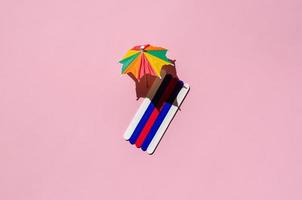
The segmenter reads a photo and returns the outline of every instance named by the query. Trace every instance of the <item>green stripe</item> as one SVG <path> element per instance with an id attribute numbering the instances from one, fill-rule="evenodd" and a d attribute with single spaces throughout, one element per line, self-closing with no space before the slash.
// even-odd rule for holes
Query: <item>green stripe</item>
<path id="1" fill-rule="evenodd" d="M 148 53 L 165 61 L 171 63 L 171 62 L 166 56 L 167 50 L 150 50 L 146 52 Z"/>
<path id="2" fill-rule="evenodd" d="M 122 67 L 121 70 L 122 74 L 127 68 L 127 67 L 136 59 L 140 52 L 137 53 L 131 56 L 120 61 L 119 62 L 124 65 Z"/>

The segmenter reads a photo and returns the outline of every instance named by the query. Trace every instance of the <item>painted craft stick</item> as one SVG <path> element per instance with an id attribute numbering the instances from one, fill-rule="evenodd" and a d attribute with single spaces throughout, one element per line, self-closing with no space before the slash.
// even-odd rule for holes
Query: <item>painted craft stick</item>
<path id="1" fill-rule="evenodd" d="M 143 101 L 140 107 L 132 120 L 125 133 L 124 138 L 137 147 L 150 154 L 154 153 L 155 150 L 168 127 L 179 108 L 189 90 L 189 86 L 168 74 L 162 79 L 157 79 L 152 86 L 147 98 Z"/>
<path id="2" fill-rule="evenodd" d="M 163 121 L 160 126 L 157 132 L 151 142 L 147 148 L 147 153 L 149 154 L 153 154 L 156 148 L 164 134 L 177 112 L 184 99 L 189 91 L 190 88 L 188 84 L 184 84 L 184 85 L 177 96 L 177 98 L 175 99 Z M 178 103 L 178 106 L 175 105 Z"/>
<path id="3" fill-rule="evenodd" d="M 142 146 L 142 150 L 145 151 L 147 151 L 146 150 L 156 134 L 160 126 L 165 118 L 173 103 L 176 98 L 176 97 L 183 86 L 183 82 L 182 81 L 178 81 L 177 85 L 174 88 L 171 95 L 170 94 L 169 98 L 160 111 L 160 112 L 149 133 Z"/>
<path id="4" fill-rule="evenodd" d="M 153 112 L 154 109 L 156 109 L 156 107 L 161 99 L 163 94 L 168 86 L 170 81 L 172 77 L 171 75 L 166 75 L 163 80 L 157 91 L 156 91 L 155 95 L 148 106 L 148 107 L 144 114 L 137 125 L 132 134 L 129 140 L 131 144 L 135 144 L 137 140 L 142 133 L 142 132 L 148 121 Z"/>
<path id="5" fill-rule="evenodd" d="M 140 119 L 141 119 L 144 113 L 149 105 L 151 101 L 150 99 L 153 99 L 154 95 L 157 90 L 163 79 L 156 79 L 152 85 L 147 95 L 149 98 L 145 98 L 129 125 L 124 134 L 124 138 L 125 140 L 129 140 Z"/>

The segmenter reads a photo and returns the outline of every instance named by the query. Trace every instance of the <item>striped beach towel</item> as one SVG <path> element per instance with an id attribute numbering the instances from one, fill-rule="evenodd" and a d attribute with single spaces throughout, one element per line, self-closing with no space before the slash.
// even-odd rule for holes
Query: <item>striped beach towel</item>
<path id="1" fill-rule="evenodd" d="M 164 134 L 169 125 L 179 108 L 189 90 L 189 85 L 184 83 L 176 78 L 174 78 L 168 73 L 164 78 L 160 79 L 156 79 L 151 87 L 147 96 L 142 103 L 128 127 L 123 137 L 132 144 L 141 149 L 149 154 L 153 154 L 156 148 Z"/>

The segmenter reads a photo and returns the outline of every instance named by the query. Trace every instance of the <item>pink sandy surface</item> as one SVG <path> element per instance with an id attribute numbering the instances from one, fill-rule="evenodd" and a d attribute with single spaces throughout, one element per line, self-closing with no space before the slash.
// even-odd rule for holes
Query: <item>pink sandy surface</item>
<path id="1" fill-rule="evenodd" d="M 168 1 L 64 0 L 42 1 L 1 0 L 0 5 L 0 200 L 105 200 L 109 199 L 144 200 L 164 199 L 187 200 L 302 200 L 302 5 L 301 0 L 183 0 Z M 168 57 L 177 59 L 177 68 L 180 78 L 191 85 L 191 91 L 154 155 L 150 156 L 124 141 L 122 135 L 141 101 L 136 101 L 134 85 L 129 77 L 120 77 L 120 66 L 117 62 L 129 47 L 145 42 L 169 48 Z"/>

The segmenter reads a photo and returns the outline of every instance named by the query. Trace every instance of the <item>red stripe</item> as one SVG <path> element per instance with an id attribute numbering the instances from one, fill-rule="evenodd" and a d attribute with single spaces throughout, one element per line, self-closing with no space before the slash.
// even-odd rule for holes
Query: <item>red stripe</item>
<path id="1" fill-rule="evenodd" d="M 156 75 L 155 74 L 155 73 L 152 68 L 149 62 L 143 52 L 141 55 L 141 60 L 139 74 L 138 78 L 140 79 L 146 74 Z"/>
<path id="2" fill-rule="evenodd" d="M 140 134 L 135 144 L 138 149 L 142 145 L 150 130 L 158 116 L 162 108 L 164 103 L 168 98 L 171 94 L 177 82 L 177 78 L 173 78 L 170 82 L 164 93 L 160 99 L 157 105 L 155 105 L 155 109 L 153 110 L 151 115 Z"/>

